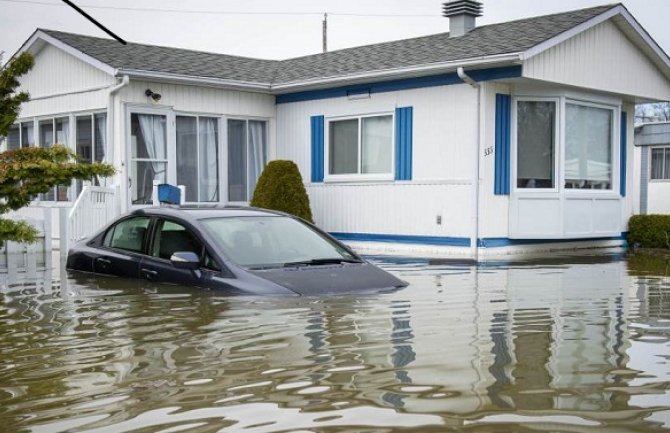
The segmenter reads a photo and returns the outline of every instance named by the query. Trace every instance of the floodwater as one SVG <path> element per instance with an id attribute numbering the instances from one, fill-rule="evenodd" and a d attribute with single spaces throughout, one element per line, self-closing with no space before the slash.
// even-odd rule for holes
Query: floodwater
<path id="1" fill-rule="evenodd" d="M 411 284 L 395 293 L 357 297 L 227 297 L 221 293 L 183 287 L 151 286 L 129 280 L 66 276 L 39 275 L 36 279 L 1 283 L 0 294 L 0 431 L 5 432 L 238 432 L 377 432 L 406 431 L 435 432 L 650 432 L 670 430 L 670 267 L 667 260 L 629 260 L 616 255 L 554 261 L 481 266 L 447 264 L 431 265 L 419 260 L 376 261 Z"/>

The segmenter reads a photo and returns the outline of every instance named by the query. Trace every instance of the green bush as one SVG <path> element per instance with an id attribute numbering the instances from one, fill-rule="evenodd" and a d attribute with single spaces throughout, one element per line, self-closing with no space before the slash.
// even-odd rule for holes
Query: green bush
<path id="1" fill-rule="evenodd" d="M 651 215 L 636 215 L 630 218 L 628 225 L 629 226 L 628 243 L 632 246 L 636 244 L 644 248 L 670 248 L 670 215 L 664 215 L 655 214 Z"/>
<path id="2" fill-rule="evenodd" d="M 250 204 L 255 207 L 276 210 L 291 214 L 313 223 L 312 215 L 308 196 L 306 191 L 298 168 L 294 162 L 287 160 L 275 160 L 268 163 L 261 175 L 259 179 Z"/>

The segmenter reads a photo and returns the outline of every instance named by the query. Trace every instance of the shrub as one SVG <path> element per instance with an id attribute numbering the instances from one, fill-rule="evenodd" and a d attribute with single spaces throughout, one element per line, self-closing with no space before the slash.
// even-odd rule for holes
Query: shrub
<path id="1" fill-rule="evenodd" d="M 308 196 L 306 191 L 298 168 L 294 162 L 287 160 L 275 160 L 268 163 L 261 175 L 259 179 L 250 204 L 255 207 L 276 210 L 291 214 L 313 223 L 312 215 Z"/>
<path id="2" fill-rule="evenodd" d="M 628 241 L 631 246 L 637 244 L 641 247 L 646 248 L 670 248 L 670 215 L 664 215 L 654 214 L 652 215 L 636 215 L 630 218 L 628 225 L 629 227 Z"/>

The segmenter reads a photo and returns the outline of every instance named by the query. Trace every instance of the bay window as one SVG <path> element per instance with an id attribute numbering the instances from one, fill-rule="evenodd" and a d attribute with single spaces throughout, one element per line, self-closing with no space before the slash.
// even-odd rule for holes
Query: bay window
<path id="1" fill-rule="evenodd" d="M 615 130 L 619 126 L 615 124 L 615 108 L 609 106 L 566 99 L 520 98 L 516 100 L 516 190 L 554 191 L 565 190 L 605 190 L 612 191 L 615 183 Z"/>
<path id="2" fill-rule="evenodd" d="M 267 162 L 267 122 L 259 120 L 229 119 L 227 123 L 228 134 L 228 202 L 248 202 L 252 198 L 258 178 Z"/>
<path id="3" fill-rule="evenodd" d="M 69 148 L 70 144 L 69 136 L 70 134 L 69 127 L 69 117 L 60 117 L 44 119 L 38 121 L 38 140 L 37 145 L 47 148 L 52 147 L 55 143 Z M 59 185 L 53 188 L 48 192 L 40 195 L 40 199 L 44 201 L 69 201 L 68 195 L 69 185 L 65 185 Z"/>
<path id="4" fill-rule="evenodd" d="M 328 126 L 328 174 L 336 176 L 341 175 L 393 175 L 393 115 L 376 115 L 336 120 L 330 120 Z"/>
<path id="5" fill-rule="evenodd" d="M 176 116 L 176 127 L 177 185 L 185 185 L 185 202 L 219 202 L 218 143 L 218 119 L 210 117 L 182 116 Z"/>
<path id="6" fill-rule="evenodd" d="M 651 174 L 650 176 L 651 180 L 670 180 L 670 147 L 663 147 L 659 148 L 651 148 Z"/>

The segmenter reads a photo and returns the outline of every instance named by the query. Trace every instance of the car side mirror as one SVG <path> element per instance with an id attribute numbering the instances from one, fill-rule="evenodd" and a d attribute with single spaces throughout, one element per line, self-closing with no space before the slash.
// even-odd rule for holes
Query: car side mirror
<path id="1" fill-rule="evenodd" d="M 181 269 L 196 270 L 200 267 L 200 259 L 198 255 L 193 252 L 187 251 L 180 251 L 173 253 L 170 259 L 171 263 L 177 268 Z"/>

